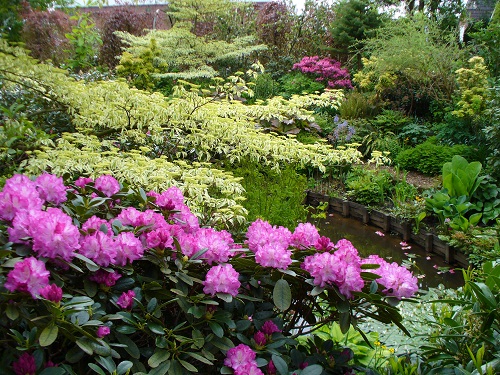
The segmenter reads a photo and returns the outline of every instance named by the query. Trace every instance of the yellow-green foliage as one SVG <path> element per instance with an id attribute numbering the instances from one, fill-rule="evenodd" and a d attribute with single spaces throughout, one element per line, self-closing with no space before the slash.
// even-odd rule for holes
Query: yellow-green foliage
<path id="1" fill-rule="evenodd" d="M 183 86 L 178 86 L 171 97 L 130 88 L 123 81 L 103 81 L 86 83 L 69 78 L 64 71 L 34 61 L 21 49 L 0 44 L 0 71 L 5 85 L 22 85 L 43 95 L 66 110 L 80 134 L 65 135 L 56 146 L 35 154 L 26 166 L 32 174 L 46 169 L 58 174 L 67 172 L 94 175 L 110 171 L 122 181 L 153 189 L 179 184 L 193 204 L 194 210 L 220 221 L 241 220 L 245 212 L 236 202 L 241 199 L 243 191 L 237 181 L 205 164 L 189 163 L 171 160 L 189 158 L 201 162 L 219 158 L 233 162 L 245 158 L 270 166 L 277 170 L 286 163 L 326 171 L 330 166 L 347 165 L 360 161 L 361 154 L 354 148 L 336 150 L 325 144 L 304 145 L 293 138 L 264 133 L 258 129 L 259 122 L 270 117 L 284 120 L 296 118 L 313 118 L 307 107 L 328 105 L 338 107 L 342 96 L 340 92 L 332 92 L 287 100 L 279 97 L 271 99 L 267 104 L 245 105 L 241 102 L 217 96 L 209 96 L 195 88 L 188 90 Z M 156 154 L 157 147 L 167 142 L 175 146 L 175 153 L 154 159 L 148 158 Z M 128 146 L 126 150 L 119 150 L 114 143 Z M 128 151 L 133 144 L 139 151 Z"/>
<path id="2" fill-rule="evenodd" d="M 127 76 L 132 72 L 142 70 L 142 56 L 150 56 L 153 39 L 157 47 L 154 52 L 153 66 L 158 72 L 153 71 L 148 73 L 156 78 L 172 78 L 179 79 L 211 78 L 218 75 L 215 65 L 221 61 L 234 58 L 243 58 L 257 51 L 266 50 L 266 45 L 254 45 L 254 37 L 240 37 L 235 39 L 230 43 L 219 40 L 211 40 L 207 37 L 200 37 L 190 31 L 191 24 L 186 22 L 178 22 L 169 30 L 152 30 L 143 36 L 135 36 L 126 32 L 115 32 L 128 46 L 122 58 L 121 63 L 117 68 L 118 73 Z M 124 69 L 126 63 L 128 68 Z"/>
<path id="3" fill-rule="evenodd" d="M 147 191 L 152 190 L 161 192 L 172 186 L 177 186 L 182 190 L 190 207 L 201 218 L 203 222 L 218 226 L 237 223 L 241 224 L 245 219 L 246 211 L 240 203 L 243 199 L 244 190 L 240 183 L 241 178 L 236 178 L 232 174 L 213 168 L 209 163 L 188 163 L 181 160 L 170 162 L 164 157 L 152 159 L 144 155 L 149 150 L 145 148 L 126 152 L 122 151 L 110 141 L 100 141 L 96 136 L 86 136 L 78 133 L 70 134 L 66 133 L 57 142 L 56 147 L 47 147 L 40 151 L 35 151 L 34 157 L 29 159 L 25 168 L 26 172 L 32 174 L 39 174 L 45 170 L 58 175 L 69 173 L 74 176 L 89 176 L 94 178 L 103 174 L 111 174 L 119 180 L 134 186 L 141 187 Z"/>
<path id="4" fill-rule="evenodd" d="M 489 74 L 488 69 L 484 63 L 484 58 L 477 56 L 473 56 L 468 62 L 471 68 L 461 68 L 456 71 L 458 84 L 461 92 L 461 96 L 460 100 L 457 104 L 458 109 L 452 113 L 460 117 L 474 117 L 482 114 L 482 113 L 486 108 L 486 104 L 488 92 L 488 78 Z"/>

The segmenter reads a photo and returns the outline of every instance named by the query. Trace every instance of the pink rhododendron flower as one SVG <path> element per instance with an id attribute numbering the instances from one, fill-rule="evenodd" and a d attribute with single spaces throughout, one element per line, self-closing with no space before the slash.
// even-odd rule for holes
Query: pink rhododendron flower
<path id="1" fill-rule="evenodd" d="M 35 375 L 36 373 L 36 365 L 34 356 L 26 352 L 24 352 L 17 361 L 12 364 L 12 367 L 16 375 Z"/>
<path id="2" fill-rule="evenodd" d="M 122 232 L 115 238 L 116 252 L 116 259 L 115 264 L 122 266 L 124 266 L 129 262 L 131 263 L 135 260 L 142 258 L 144 251 L 143 245 L 139 239 L 135 237 L 132 232 Z"/>
<path id="3" fill-rule="evenodd" d="M 55 303 L 59 303 L 62 299 L 63 292 L 62 289 L 55 284 L 50 284 L 40 289 L 39 293 L 42 297 Z"/>
<path id="4" fill-rule="evenodd" d="M 323 287 L 328 284 L 334 284 L 338 286 L 341 293 L 349 298 L 352 297 L 352 292 L 361 291 L 364 285 L 364 281 L 361 277 L 361 268 L 359 262 L 348 263 L 345 259 L 350 259 L 345 252 L 338 251 L 333 254 L 329 253 L 319 253 L 306 257 L 301 267 L 310 273 L 314 280 L 314 284 Z"/>
<path id="5" fill-rule="evenodd" d="M 409 270 L 402 266 L 399 266 L 396 262 L 390 263 L 387 262 L 378 269 L 371 270 L 372 272 L 381 276 L 380 278 L 375 281 L 386 288 L 383 291 L 386 295 L 395 297 L 399 299 L 408 298 L 414 295 L 414 293 L 418 291 L 418 281 Z"/>
<path id="6" fill-rule="evenodd" d="M 33 257 L 29 257 L 15 264 L 14 268 L 8 273 L 6 282 L 4 283 L 5 288 L 12 292 L 16 291 L 23 292 L 27 292 L 31 294 L 33 298 L 38 298 L 42 289 L 49 284 L 49 272 L 46 268 L 44 262 L 40 261 Z"/>
<path id="7" fill-rule="evenodd" d="M 299 223 L 292 235 L 291 240 L 291 245 L 297 248 L 302 249 L 312 247 L 315 245 L 320 238 L 317 228 L 313 224 L 309 223 Z"/>
<path id="8" fill-rule="evenodd" d="M 267 320 L 263 325 L 260 330 L 265 334 L 267 335 L 271 335 L 276 332 L 281 332 L 281 331 L 278 327 L 273 321 L 269 320 Z"/>
<path id="9" fill-rule="evenodd" d="M 234 243 L 230 233 L 224 230 L 220 231 L 217 231 L 212 228 L 201 228 L 192 235 L 196 238 L 196 244 L 195 248 L 197 252 L 202 249 L 208 249 L 200 258 L 205 260 L 210 265 L 214 263 L 224 263 L 234 254 L 230 251 Z M 186 254 L 184 255 L 193 256 L 194 254 Z"/>
<path id="10" fill-rule="evenodd" d="M 7 180 L 3 189 L 0 193 L 0 219 L 11 221 L 13 220 L 18 212 L 22 211 L 41 210 L 43 202 L 39 195 L 34 182 L 24 175 L 17 174 Z"/>
<path id="11" fill-rule="evenodd" d="M 28 243 L 28 240 L 23 240 L 23 238 L 31 237 L 30 231 L 31 215 L 31 211 L 19 211 L 12 222 L 12 227 L 6 228 L 9 235 L 9 241 L 15 243 Z"/>
<path id="12" fill-rule="evenodd" d="M 314 246 L 318 251 L 329 251 L 333 250 L 335 245 L 331 242 L 330 238 L 323 236 L 321 236 L 318 240 Z"/>
<path id="13" fill-rule="evenodd" d="M 180 225 L 187 233 L 192 233 L 196 232 L 199 228 L 199 221 L 197 217 L 191 212 L 188 206 L 183 204 L 175 208 L 180 211 L 175 213 L 171 215 L 171 218 L 176 221 L 176 223 Z"/>
<path id="14" fill-rule="evenodd" d="M 263 347 L 266 345 L 267 341 L 266 336 L 262 331 L 259 331 L 254 334 L 254 340 L 257 346 L 262 347 Z"/>
<path id="15" fill-rule="evenodd" d="M 100 284 L 106 285 L 108 287 L 115 286 L 116 282 L 122 276 L 117 272 L 108 272 L 102 269 L 98 269 L 94 274 L 89 277 L 89 279 L 96 282 Z"/>
<path id="16" fill-rule="evenodd" d="M 349 240 L 345 239 L 340 239 L 335 245 L 336 250 L 335 255 L 342 261 L 349 264 L 360 264 L 361 258 L 360 260 L 359 254 L 356 248 L 352 244 Z"/>
<path id="17" fill-rule="evenodd" d="M 86 236 L 82 236 L 80 240 L 80 246 L 79 253 L 92 260 L 98 265 L 103 267 L 107 267 L 111 264 L 114 264 L 117 256 L 117 246 L 113 238 L 100 231 L 98 231 L 92 235 Z"/>
<path id="18" fill-rule="evenodd" d="M 249 364 L 255 364 L 256 354 L 250 347 L 244 344 L 239 344 L 239 345 L 228 350 L 224 361 L 224 365 L 228 366 L 234 370 L 236 370 L 242 366 Z"/>
<path id="19" fill-rule="evenodd" d="M 82 231 L 87 233 L 88 234 L 92 234 L 96 232 L 102 232 L 101 227 L 104 226 L 106 227 L 108 236 L 112 236 L 113 234 L 112 228 L 110 223 L 106 220 L 98 217 L 94 215 L 88 219 L 83 224 L 81 229 Z"/>
<path id="20" fill-rule="evenodd" d="M 170 231 L 170 228 L 164 227 L 165 228 L 160 228 L 147 233 L 145 236 L 147 248 L 158 248 L 162 249 L 169 248 L 173 248 L 174 244 L 173 238 Z"/>
<path id="21" fill-rule="evenodd" d="M 254 363 L 247 363 L 241 366 L 234 370 L 234 375 L 264 375 L 264 374 L 257 366 L 257 362 L 252 362 Z"/>
<path id="22" fill-rule="evenodd" d="M 292 234 L 287 228 L 282 227 L 272 226 L 267 222 L 257 218 L 249 227 L 246 234 L 248 247 L 251 251 L 255 253 L 259 247 L 268 244 L 280 244 L 282 248 L 287 248 L 289 247 Z"/>
<path id="23" fill-rule="evenodd" d="M 37 177 L 36 182 L 36 188 L 39 194 L 40 198 L 47 202 L 57 205 L 61 204 L 67 200 L 66 186 L 65 186 L 62 178 L 48 173 L 44 173 Z"/>
<path id="24" fill-rule="evenodd" d="M 97 330 L 96 335 L 98 338 L 102 338 L 110 334 L 110 327 L 106 326 L 100 326 Z"/>
<path id="25" fill-rule="evenodd" d="M 182 191 L 174 186 L 167 189 L 167 190 L 160 194 L 153 192 L 147 194 L 156 198 L 155 203 L 161 208 L 165 210 L 178 210 L 184 203 L 184 197 Z"/>
<path id="26" fill-rule="evenodd" d="M 84 188 L 87 184 L 93 183 L 94 181 L 92 178 L 80 177 L 73 183 L 78 187 L 80 188 Z"/>
<path id="27" fill-rule="evenodd" d="M 39 256 L 53 258 L 60 257 L 67 261 L 73 258 L 75 250 L 80 249 L 79 240 L 80 234 L 78 229 L 72 222 L 72 218 L 57 208 L 48 208 L 47 211 L 41 211 L 35 212 L 31 215 L 30 224 L 30 233 L 33 240 L 33 249 Z"/>
<path id="28" fill-rule="evenodd" d="M 291 256 L 292 252 L 283 247 L 282 243 L 271 243 L 259 246 L 255 254 L 255 261 L 259 264 L 264 267 L 270 267 L 278 269 L 287 269 L 292 262 Z"/>
<path id="29" fill-rule="evenodd" d="M 120 185 L 118 181 L 113 177 L 109 175 L 103 175 L 96 178 L 96 179 L 94 184 L 95 188 L 102 192 L 102 193 L 108 197 L 112 196 L 120 191 Z"/>
<path id="30" fill-rule="evenodd" d="M 277 374 L 277 370 L 275 366 L 273 361 L 271 360 L 270 360 L 267 367 L 267 375 L 275 375 Z"/>
<path id="31" fill-rule="evenodd" d="M 203 281 L 204 288 L 203 290 L 205 294 L 209 294 L 213 296 L 217 293 L 228 293 L 235 297 L 238 293 L 238 290 L 241 285 L 238 279 L 239 275 L 232 265 L 228 264 L 214 266 L 207 272 L 206 277 L 204 283 Z"/>
<path id="32" fill-rule="evenodd" d="M 130 290 L 126 292 L 123 292 L 121 296 L 119 297 L 117 301 L 117 305 L 126 310 L 130 310 L 132 308 L 134 301 L 132 300 L 136 297 L 134 290 Z"/>
<path id="33" fill-rule="evenodd" d="M 380 236 L 383 237 L 386 235 L 384 233 L 380 231 L 376 231 L 375 233 Z"/>

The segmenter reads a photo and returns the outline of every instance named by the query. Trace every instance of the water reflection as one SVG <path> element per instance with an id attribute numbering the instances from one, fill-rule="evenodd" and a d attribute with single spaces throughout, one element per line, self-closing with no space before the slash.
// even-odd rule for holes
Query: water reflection
<path id="1" fill-rule="evenodd" d="M 447 288 L 457 288 L 463 285 L 463 279 L 461 269 L 455 269 L 444 262 L 443 258 L 435 254 L 427 254 L 423 248 L 413 243 L 409 243 L 406 247 L 399 236 L 387 234 L 382 236 L 376 233 L 380 230 L 376 227 L 365 225 L 361 222 L 355 219 L 349 218 L 344 218 L 341 214 L 333 213 L 325 219 L 318 220 L 310 218 L 310 222 L 316 225 L 320 231 L 321 235 L 329 237 L 334 243 L 340 239 L 345 238 L 352 242 L 363 258 L 372 254 L 376 254 L 390 262 L 394 261 L 400 264 L 404 261 L 411 260 L 415 262 L 416 268 L 412 269 L 415 274 L 421 274 L 419 280 L 421 289 L 426 289 L 430 287 L 436 287 L 442 284 Z"/>

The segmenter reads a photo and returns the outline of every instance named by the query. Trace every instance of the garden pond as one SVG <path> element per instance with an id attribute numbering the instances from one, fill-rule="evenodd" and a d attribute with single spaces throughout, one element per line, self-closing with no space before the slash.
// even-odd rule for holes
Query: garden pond
<path id="1" fill-rule="evenodd" d="M 363 258 L 375 253 L 388 261 L 400 264 L 413 262 L 412 270 L 419 279 L 419 289 L 435 288 L 441 284 L 446 288 L 451 288 L 455 289 L 463 286 L 463 278 L 461 270 L 446 263 L 439 255 L 426 253 L 425 249 L 413 243 L 403 243 L 400 237 L 389 233 L 382 233 L 378 228 L 364 224 L 356 219 L 344 217 L 337 213 L 331 213 L 324 219 L 310 219 L 310 222 L 317 226 L 322 236 L 328 236 L 334 243 L 340 239 L 345 238 L 352 242 Z"/>

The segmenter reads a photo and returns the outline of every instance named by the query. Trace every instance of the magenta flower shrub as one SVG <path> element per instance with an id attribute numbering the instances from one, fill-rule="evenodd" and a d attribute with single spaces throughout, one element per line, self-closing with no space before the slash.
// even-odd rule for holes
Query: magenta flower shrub
<path id="1" fill-rule="evenodd" d="M 321 58 L 317 56 L 304 56 L 301 61 L 293 65 L 293 69 L 299 71 L 304 74 L 313 76 L 316 80 L 316 81 L 324 83 L 327 89 L 351 89 L 353 88 L 349 73 L 347 69 L 341 68 L 341 63 L 330 58 Z"/>
<path id="2" fill-rule="evenodd" d="M 72 183 L 47 173 L 33 180 L 20 174 L 8 179 L 0 195 L 0 310 L 0 350 L 9 374 L 40 373 L 48 367 L 57 366 L 59 373 L 87 374 L 93 371 L 99 374 L 184 374 L 197 372 L 203 374 L 243 374 L 298 373 L 306 368 L 312 373 L 346 373 L 353 366 L 344 358 L 352 358 L 350 350 L 333 346 L 324 362 L 313 349 L 309 352 L 295 340 L 300 334 L 313 332 L 316 324 L 337 320 L 344 331 L 361 319 L 367 306 L 371 306 L 370 313 L 386 323 L 394 323 L 405 330 L 394 304 L 412 296 L 417 291 L 417 279 L 405 268 L 375 256 L 363 259 L 348 240 L 333 243 L 309 223 L 299 224 L 293 232 L 259 219 L 251 223 L 246 233 L 239 235 L 200 226 L 196 216 L 186 205 L 181 191 L 175 186 L 164 192 L 149 192 L 122 186 L 111 176 L 101 176 L 94 180 L 81 177 Z"/>

